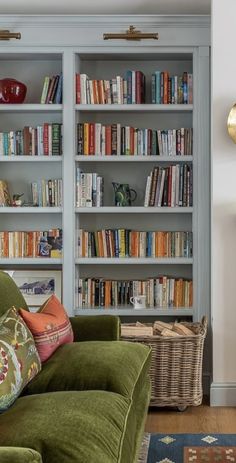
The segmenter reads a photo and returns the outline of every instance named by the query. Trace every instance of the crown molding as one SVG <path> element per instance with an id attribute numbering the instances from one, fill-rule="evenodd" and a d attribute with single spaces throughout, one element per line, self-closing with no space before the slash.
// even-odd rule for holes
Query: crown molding
<path id="1" fill-rule="evenodd" d="M 0 25 L 6 27 L 18 27 L 20 26 L 28 28 L 42 27 L 46 28 L 51 27 L 80 27 L 85 28 L 93 25 L 100 26 L 105 26 L 109 25 L 113 26 L 124 26 L 134 24 L 137 26 L 156 27 L 198 27 L 209 28 L 210 24 L 210 15 L 9 15 L 0 15 Z"/>

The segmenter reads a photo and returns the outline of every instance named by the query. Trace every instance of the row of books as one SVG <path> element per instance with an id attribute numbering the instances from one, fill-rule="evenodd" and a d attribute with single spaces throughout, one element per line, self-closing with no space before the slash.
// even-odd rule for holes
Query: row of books
<path id="1" fill-rule="evenodd" d="M 123 229 L 106 229 L 95 231 L 86 231 L 80 228 L 78 231 L 78 257 L 116 257 L 120 258 L 131 257 L 183 257 L 187 258 L 192 257 L 193 241 L 192 236 L 192 232 L 173 231 L 139 231 Z"/>
<path id="2" fill-rule="evenodd" d="M 62 179 L 51 179 L 47 180 L 43 179 L 40 181 L 32 182 L 31 187 L 33 206 L 44 207 L 61 207 L 62 205 L 63 194 L 62 187 Z"/>
<path id="3" fill-rule="evenodd" d="M 6 231 L 0 232 L 0 258 L 13 258 L 46 257 L 57 258 L 62 256 L 62 229 L 52 229 L 45 231 Z"/>
<path id="4" fill-rule="evenodd" d="M 144 280 L 108 280 L 101 278 L 87 278 L 78 280 L 78 293 L 77 304 L 79 308 L 102 308 L 115 307 L 113 308 L 132 306 L 129 298 L 141 295 L 146 295 L 146 308 L 155 308 L 192 307 L 193 291 L 192 280 L 177 278 L 166 276 L 160 276 Z"/>
<path id="5" fill-rule="evenodd" d="M 104 178 L 96 173 L 86 173 L 82 172 L 78 166 L 76 172 L 76 207 L 102 207 L 104 198 Z"/>
<path id="6" fill-rule="evenodd" d="M 47 76 L 44 79 L 43 87 L 41 97 L 41 101 L 40 99 L 41 104 L 60 104 L 62 103 L 62 99 L 63 79 L 62 74 L 59 75 Z"/>
<path id="7" fill-rule="evenodd" d="M 126 77 L 118 76 L 108 80 L 91 80 L 87 74 L 76 74 L 76 103 L 79 104 L 141 104 L 145 103 L 145 75 L 140 71 L 135 71 L 127 70 L 125 76 Z"/>
<path id="8" fill-rule="evenodd" d="M 159 70 L 152 74 L 152 103 L 157 104 L 193 104 L 193 75 L 187 72 L 183 72 L 182 76 L 175 75 L 171 77 L 167 71 L 163 72 L 159 71 Z"/>
<path id="9" fill-rule="evenodd" d="M 167 167 L 155 167 L 147 178 L 145 193 L 144 206 L 159 207 L 191 207 L 193 203 L 193 180 L 192 165 L 184 164 L 181 165 L 177 164 Z"/>
<path id="10" fill-rule="evenodd" d="M 28 155 L 37 156 L 44 155 L 48 156 L 55 155 L 62 155 L 62 124 L 56 123 L 45 123 L 36 127 L 25 126 L 23 129 L 9 132 L 0 132 L 0 156 L 13 156 Z"/>
<path id="11" fill-rule="evenodd" d="M 110 155 L 137 155 L 141 156 L 146 155 L 174 156 L 183 155 L 192 155 L 192 149 L 193 139 L 192 128 L 170 129 L 166 130 L 142 129 L 129 126 L 121 126 L 121 124 L 102 125 L 101 123 L 79 123 L 77 126 L 77 155 L 97 155 L 101 156 Z"/>

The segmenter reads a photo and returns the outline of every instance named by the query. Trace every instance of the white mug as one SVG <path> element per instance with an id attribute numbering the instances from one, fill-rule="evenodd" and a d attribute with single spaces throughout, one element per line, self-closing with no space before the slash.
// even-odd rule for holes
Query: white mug
<path id="1" fill-rule="evenodd" d="M 132 303 L 135 309 L 141 309 L 146 308 L 146 295 L 138 295 L 140 296 L 135 296 L 130 298 L 131 305 Z"/>

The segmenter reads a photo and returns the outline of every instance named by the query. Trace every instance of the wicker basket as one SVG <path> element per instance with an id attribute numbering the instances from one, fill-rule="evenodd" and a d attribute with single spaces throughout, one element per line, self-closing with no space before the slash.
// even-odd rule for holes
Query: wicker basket
<path id="1" fill-rule="evenodd" d="M 123 336 L 122 339 L 128 341 L 144 343 L 152 348 L 152 356 L 150 374 L 152 388 L 150 405 L 159 407 L 168 406 L 175 406 L 182 410 L 189 406 L 196 406 L 201 404 L 203 395 L 202 386 L 202 370 L 203 350 L 207 329 L 207 322 L 204 316 L 201 323 L 194 323 L 180 322 L 184 325 L 191 329 L 195 334 L 195 336 L 163 337 L 158 335 L 148 336 Z"/>

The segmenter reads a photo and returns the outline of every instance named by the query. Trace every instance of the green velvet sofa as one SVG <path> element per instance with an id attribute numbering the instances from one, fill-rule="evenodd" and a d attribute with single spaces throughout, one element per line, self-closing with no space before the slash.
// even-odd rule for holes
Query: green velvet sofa
<path id="1" fill-rule="evenodd" d="M 119 319 L 112 316 L 71 317 L 75 342 L 60 347 L 47 362 L 43 364 L 42 371 L 28 384 L 23 393 L 9 409 L 0 415 L 0 463 L 137 463 L 150 396 L 150 382 L 148 376 L 150 364 L 150 350 L 144 345 L 119 341 Z M 7 274 L 0 272 L 0 316 L 11 306 L 27 308 L 26 302 L 13 281 Z"/>

